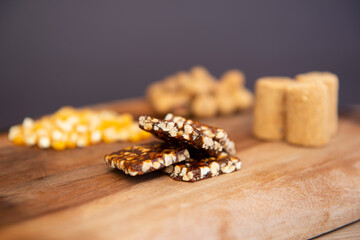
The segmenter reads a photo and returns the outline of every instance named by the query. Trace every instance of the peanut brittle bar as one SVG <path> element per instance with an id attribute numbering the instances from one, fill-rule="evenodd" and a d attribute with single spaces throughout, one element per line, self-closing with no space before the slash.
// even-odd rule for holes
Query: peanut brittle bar
<path id="1" fill-rule="evenodd" d="M 179 117 L 178 118 L 168 115 L 168 120 L 162 120 L 148 116 L 141 116 L 139 119 L 139 127 L 142 129 L 151 133 L 155 136 L 161 139 L 175 144 L 179 144 L 203 150 L 212 156 L 217 156 L 224 151 L 234 154 L 235 152 L 235 148 L 232 141 L 228 140 L 226 132 L 223 130 L 219 129 L 215 131 L 211 127 L 189 120 Z"/>
<path id="2" fill-rule="evenodd" d="M 214 177 L 220 174 L 224 174 L 233 172 L 241 168 L 241 162 L 239 158 L 235 157 L 223 152 L 219 156 L 215 157 L 207 157 L 203 155 L 195 154 L 191 153 L 191 158 L 185 162 L 180 163 L 176 164 L 166 167 L 164 171 L 169 174 L 171 178 L 175 180 L 182 181 L 188 181 L 193 182 L 208 178 Z"/>
<path id="3" fill-rule="evenodd" d="M 187 119 L 183 117 L 174 115 L 170 113 L 169 113 L 165 116 L 165 120 L 170 121 L 177 123 L 181 122 L 183 124 L 188 124 L 197 129 L 202 133 L 208 137 L 209 137 L 219 142 L 227 153 L 234 155 L 236 154 L 235 146 L 234 142 L 229 139 L 227 132 L 223 129 L 211 126 L 189 119 Z"/>
<path id="4" fill-rule="evenodd" d="M 190 159 L 189 151 L 185 147 L 179 146 L 170 145 L 166 143 L 156 142 L 151 142 L 151 143 L 128 147 L 119 151 L 109 154 L 105 155 L 105 161 L 107 165 L 113 168 L 117 168 L 132 176 L 140 175 L 160 169 L 182 161 Z"/>

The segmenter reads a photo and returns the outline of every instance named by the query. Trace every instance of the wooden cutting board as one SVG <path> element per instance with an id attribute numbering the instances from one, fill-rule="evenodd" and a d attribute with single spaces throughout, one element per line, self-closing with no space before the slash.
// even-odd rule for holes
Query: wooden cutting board
<path id="1" fill-rule="evenodd" d="M 60 152 L 14 145 L 8 141 L 6 133 L 0 134 L 0 239 L 18 239 L 22 238 L 35 239 L 302 239 L 312 237 L 344 225 L 360 218 L 360 110 L 344 114 L 340 119 L 339 131 L 328 146 L 323 148 L 306 148 L 294 146 L 281 142 L 264 142 L 251 137 L 251 114 L 244 114 L 207 120 L 206 123 L 225 128 L 236 142 L 238 153 L 243 162 L 241 171 L 194 183 L 178 182 L 159 172 L 137 177 L 131 177 L 107 167 L 102 159 L 105 154 L 122 148 L 132 143 L 101 144 L 82 149 L 73 149 Z M 130 112 L 137 116 L 144 113 L 151 114 L 150 109 L 141 99 L 100 105 L 95 108 L 109 108 L 121 112 Z"/>

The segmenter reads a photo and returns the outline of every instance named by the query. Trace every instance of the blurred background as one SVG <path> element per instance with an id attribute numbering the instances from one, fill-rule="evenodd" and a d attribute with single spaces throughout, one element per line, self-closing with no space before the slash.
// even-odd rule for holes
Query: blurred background
<path id="1" fill-rule="evenodd" d="M 202 64 L 217 77 L 227 69 L 236 68 L 243 70 L 247 80 L 246 85 L 252 89 L 256 79 L 266 75 L 294 76 L 295 74 L 314 70 L 329 71 L 336 73 L 340 80 L 340 105 L 360 104 L 360 72 L 360 1 L 143 1 L 13 1 L 1 0 L 0 5 L 0 130 L 22 121 L 25 116 L 35 117 L 53 112 L 63 105 L 80 106 L 121 99 L 143 96 L 147 85 L 179 70 L 186 70 L 195 65 Z"/>

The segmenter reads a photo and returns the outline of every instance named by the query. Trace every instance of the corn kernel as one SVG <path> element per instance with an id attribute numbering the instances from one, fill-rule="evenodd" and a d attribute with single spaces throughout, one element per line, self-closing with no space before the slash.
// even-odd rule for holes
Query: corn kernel
<path id="1" fill-rule="evenodd" d="M 96 130 L 92 132 L 91 131 L 90 140 L 92 144 L 94 144 L 100 142 L 102 138 L 102 134 L 100 130 Z"/>
<path id="2" fill-rule="evenodd" d="M 152 134 L 143 130 L 142 129 L 139 133 L 141 137 L 141 139 L 147 139 L 151 137 L 152 135 Z"/>
<path id="3" fill-rule="evenodd" d="M 133 122 L 133 117 L 129 114 L 123 114 L 119 116 L 116 119 L 116 120 L 118 123 L 120 127 L 128 126 L 132 124 Z"/>
<path id="4" fill-rule="evenodd" d="M 88 134 L 82 134 L 80 135 L 79 135 L 77 139 L 76 146 L 81 148 L 84 147 L 88 146 L 90 143 Z"/>
<path id="5" fill-rule="evenodd" d="M 9 129 L 9 132 L 8 137 L 10 141 L 13 141 L 15 137 L 16 137 L 22 134 L 22 130 L 21 126 L 17 125 L 13 126 Z"/>
<path id="6" fill-rule="evenodd" d="M 58 151 L 63 150 L 65 149 L 67 145 L 65 141 L 57 140 L 56 141 L 52 141 L 51 146 L 53 149 L 58 150 Z"/>
<path id="7" fill-rule="evenodd" d="M 26 117 L 23 121 L 23 125 L 22 123 L 23 128 L 28 129 L 32 129 L 34 126 L 34 120 L 32 118 Z"/>
<path id="8" fill-rule="evenodd" d="M 55 121 L 56 127 L 57 127 L 63 131 L 66 132 L 70 132 L 73 128 L 73 124 L 72 124 L 69 122 L 65 120 L 57 119 Z"/>
<path id="9" fill-rule="evenodd" d="M 55 119 L 56 118 L 65 119 L 71 115 L 75 113 L 76 113 L 76 109 L 72 108 L 74 107 L 67 106 L 65 106 L 61 108 L 54 114 Z"/>
<path id="10" fill-rule="evenodd" d="M 28 146 L 34 146 L 36 144 L 37 138 L 36 134 L 33 132 L 31 133 L 25 134 L 24 139 L 25 144 Z"/>
<path id="11" fill-rule="evenodd" d="M 79 116 L 82 121 L 86 121 L 86 119 L 89 119 L 92 115 L 96 114 L 91 110 L 86 108 L 87 109 L 83 109 L 80 111 L 78 113 Z"/>
<path id="12" fill-rule="evenodd" d="M 78 135 L 76 132 L 71 132 L 68 136 L 68 138 L 66 142 L 66 143 L 67 148 L 75 148 L 77 144 L 75 143 L 77 143 Z"/>
<path id="13" fill-rule="evenodd" d="M 19 145 L 23 145 L 24 143 L 24 139 L 22 135 L 17 135 L 19 136 L 15 136 L 13 140 L 14 144 Z"/>
<path id="14" fill-rule="evenodd" d="M 77 124 L 75 128 L 78 133 L 86 133 L 88 131 L 88 127 L 84 124 Z"/>
<path id="15" fill-rule="evenodd" d="M 38 145 L 39 147 L 45 149 L 50 147 L 50 138 L 47 136 L 42 136 L 39 138 Z"/>
<path id="16" fill-rule="evenodd" d="M 106 129 L 103 132 L 103 138 L 104 142 L 108 143 L 112 143 L 116 141 L 117 141 L 116 136 L 117 136 L 116 133 L 116 129 L 114 127 L 110 127 Z"/>
<path id="17" fill-rule="evenodd" d="M 103 120 L 101 126 L 101 128 L 105 129 L 119 125 L 117 124 L 119 123 L 115 121 L 111 119 L 112 120 L 107 119 L 105 120 Z"/>
<path id="18" fill-rule="evenodd" d="M 133 134 L 131 135 L 129 140 L 132 142 L 137 142 L 141 140 L 141 136 L 137 134 Z"/>
<path id="19" fill-rule="evenodd" d="M 80 120 L 79 116 L 75 115 L 70 115 L 72 116 L 67 117 L 65 121 L 72 126 L 80 122 Z"/>
<path id="20" fill-rule="evenodd" d="M 99 112 L 99 117 L 103 120 L 108 120 L 112 119 L 118 115 L 115 112 L 111 111 L 104 110 Z"/>
<path id="21" fill-rule="evenodd" d="M 128 129 L 117 129 L 116 132 L 117 137 L 116 135 L 117 142 L 118 141 L 125 141 L 129 140 L 131 134 Z"/>
<path id="22" fill-rule="evenodd" d="M 90 131 L 92 131 L 100 128 L 101 124 L 101 119 L 96 115 L 91 116 L 88 120 L 88 127 Z"/>
<path id="23" fill-rule="evenodd" d="M 55 129 L 56 130 L 53 130 L 51 135 L 52 139 L 52 140 L 57 141 L 62 140 L 64 138 L 64 134 L 59 130 Z"/>
<path id="24" fill-rule="evenodd" d="M 44 118 L 40 119 L 40 124 L 41 122 L 42 127 L 48 130 L 53 129 L 53 121 L 50 117 L 46 116 L 47 117 L 42 117 Z"/>
<path id="25" fill-rule="evenodd" d="M 47 129 L 40 127 L 42 128 L 38 128 L 35 132 L 38 137 L 43 136 L 47 136 L 49 133 Z"/>

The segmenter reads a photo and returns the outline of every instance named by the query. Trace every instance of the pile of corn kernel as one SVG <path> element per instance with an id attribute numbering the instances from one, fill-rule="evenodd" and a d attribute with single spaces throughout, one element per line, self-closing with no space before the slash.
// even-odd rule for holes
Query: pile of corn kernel
<path id="1" fill-rule="evenodd" d="M 132 115 L 128 114 L 118 114 L 114 112 L 105 110 L 101 111 L 95 111 L 88 109 L 78 110 L 72 107 L 63 107 L 52 115 L 43 117 L 36 121 L 30 118 L 26 117 L 21 125 L 12 126 L 9 131 L 8 139 L 18 145 L 23 145 L 32 146 L 36 145 L 43 149 L 52 148 L 56 150 L 63 150 L 67 148 L 84 147 L 89 145 L 98 143 L 102 141 L 108 143 L 119 141 L 129 141 L 136 142 L 150 137 L 150 134 L 140 129 L 137 122 L 134 122 Z"/>

